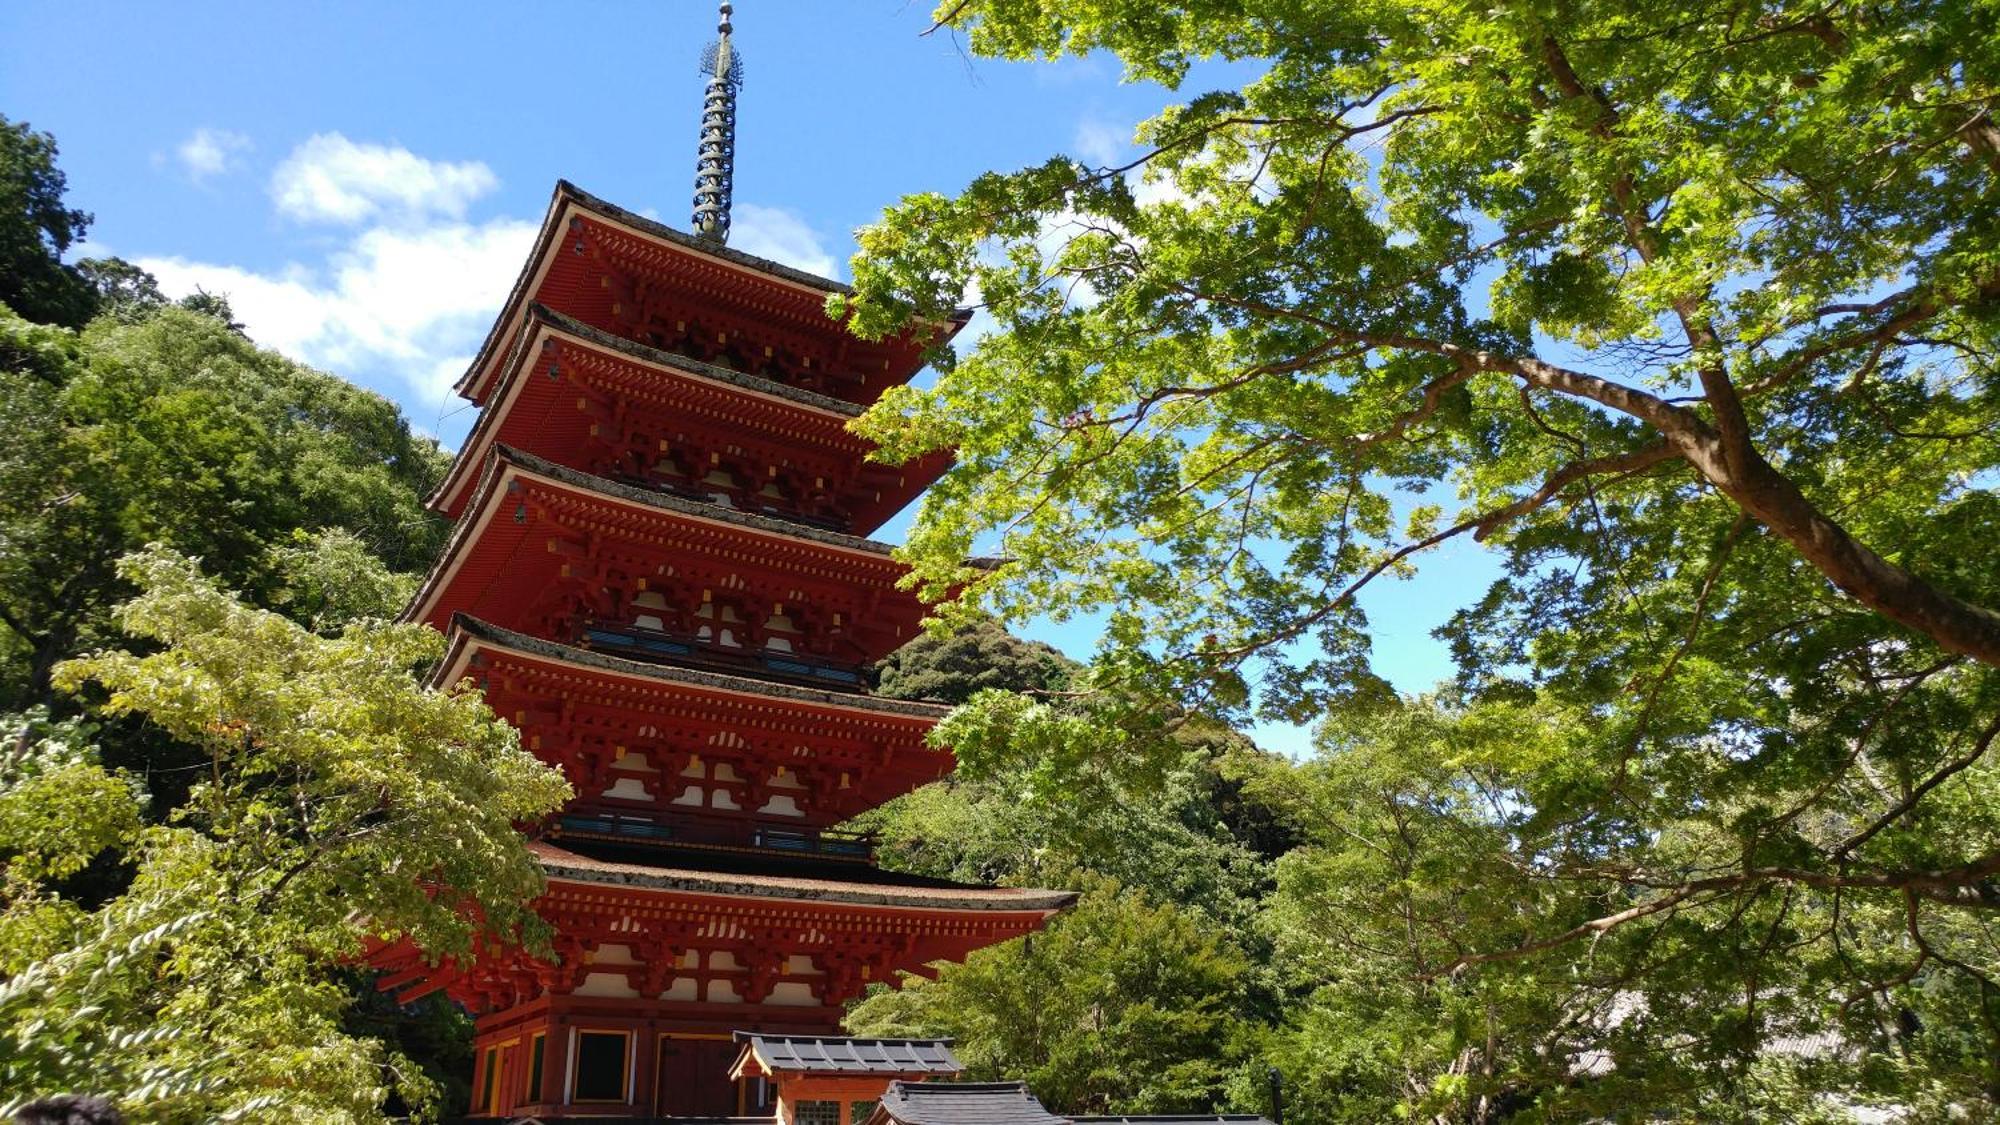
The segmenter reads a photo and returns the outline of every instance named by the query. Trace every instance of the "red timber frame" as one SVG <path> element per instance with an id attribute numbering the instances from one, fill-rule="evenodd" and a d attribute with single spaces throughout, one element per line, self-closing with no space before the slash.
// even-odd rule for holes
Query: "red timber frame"
<path id="1" fill-rule="evenodd" d="M 1067 893 L 963 885 L 875 869 L 869 839 L 838 831 L 841 822 L 950 772 L 952 753 L 927 742 L 944 706 L 870 697 L 870 666 L 914 636 L 925 613 L 888 546 L 865 538 L 948 467 L 942 455 L 895 469 L 868 461 L 874 447 L 846 428 L 866 404 L 918 371 L 928 342 L 962 328 L 963 316 L 930 332 L 874 343 L 853 339 L 825 310 L 841 286 L 668 229 L 563 185 L 558 186 L 532 255 L 459 390 L 484 412 L 431 504 L 458 524 L 404 618 L 446 631 L 450 642 L 435 683 L 474 682 L 530 750 L 569 779 L 575 798 L 547 823 L 523 826 L 549 881 L 535 908 L 555 929 L 547 951 L 495 945 L 442 961 L 403 941 L 371 952 L 380 987 L 407 1001 L 441 991 L 477 1015 L 473 1116 L 641 1116 L 746 1113 L 729 1088 L 733 1030 L 828 1034 L 860 990 L 1032 931 L 1074 898 Z"/>
<path id="2" fill-rule="evenodd" d="M 430 501 L 435 509 L 457 519 L 474 493 L 480 467 L 496 444 L 546 458 L 577 458 L 573 466 L 603 478 L 666 489 L 684 497 L 725 502 L 736 509 L 802 520 L 823 528 L 868 534 L 906 505 L 948 467 L 949 456 L 940 452 L 896 468 L 865 460 L 875 447 L 846 428 L 862 408 L 845 401 L 636 345 L 536 304 L 528 309 L 518 338 L 502 363 L 490 406 L 470 435 L 459 459 Z"/>
<path id="3" fill-rule="evenodd" d="M 706 623 L 716 644 L 726 623 L 735 646 L 748 652 L 789 651 L 841 662 L 873 662 L 916 635 L 925 610 L 915 596 L 896 587 L 906 570 L 882 544 L 622 485 L 576 472 L 504 446 L 494 447 L 480 491 L 466 508 L 452 539 L 404 618 L 443 629 L 454 612 L 465 612 L 505 627 L 565 641 L 583 641 L 588 624 L 630 625 L 646 615 L 658 630 L 697 634 Z M 777 619 L 784 625 L 783 647 L 772 648 Z"/>
<path id="4" fill-rule="evenodd" d="M 948 774 L 954 764 L 950 752 L 927 747 L 924 737 L 947 709 L 936 705 L 875 699 L 632 661 L 551 644 L 462 617 L 454 621 L 452 650 L 439 674 L 440 683 L 472 678 L 482 687 L 490 706 L 516 726 L 532 753 L 563 770 L 578 795 L 568 811 L 623 817 L 677 813 L 694 818 L 720 810 L 750 829 L 792 825 L 822 829 Z"/>
<path id="5" fill-rule="evenodd" d="M 908 381 L 923 365 L 930 339 L 913 334 L 878 342 L 861 341 L 826 315 L 827 297 L 850 293 L 848 286 L 701 240 L 605 202 L 564 181 L 559 182 L 530 257 L 490 335 L 455 391 L 484 407 L 497 379 L 507 345 L 518 334 L 531 306 L 538 303 L 633 342 L 865 405 L 890 386 Z M 933 336 L 953 335 L 969 320 L 970 310 L 962 310 Z"/>
<path id="6" fill-rule="evenodd" d="M 506 1096 L 483 1108 L 495 1113 L 563 1115 L 574 1078 L 567 1054 L 573 1031 L 626 1032 L 634 1037 L 629 1101 L 592 1107 L 591 1112 L 652 1115 L 658 1104 L 646 1048 L 656 1053 L 658 1036 L 717 1035 L 714 1028 L 824 1034 L 836 1028 L 842 1005 L 874 981 L 895 982 L 899 971 L 934 977 L 931 962 L 961 959 L 973 949 L 1031 932 L 1069 900 L 1067 895 L 1010 888 L 935 889 L 750 876 L 726 876 L 586 859 L 544 842 L 535 844 L 551 882 L 536 910 L 557 927 L 554 958 L 543 961 L 519 950 L 493 949 L 473 959 L 431 965 L 407 943 L 385 948 L 372 959 L 385 974 L 380 983 L 406 1002 L 440 989 L 478 1015 L 479 1062 L 485 1064 L 484 1049 L 546 1036 L 542 1071 L 530 1077 L 517 1068 L 494 1086 Z"/>

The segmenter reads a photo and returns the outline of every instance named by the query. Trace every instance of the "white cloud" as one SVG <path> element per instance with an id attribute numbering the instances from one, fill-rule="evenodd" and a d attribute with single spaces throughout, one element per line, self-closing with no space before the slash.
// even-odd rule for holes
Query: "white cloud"
<path id="1" fill-rule="evenodd" d="M 243 156 L 254 146 L 246 135 L 228 130 L 200 127 L 176 148 L 175 155 L 190 178 L 197 182 L 231 171 L 241 166 Z"/>
<path id="2" fill-rule="evenodd" d="M 140 259 L 168 294 L 181 295 L 198 288 L 227 296 L 238 319 L 257 343 L 354 379 L 375 368 L 390 371 L 403 385 L 406 400 L 429 408 L 442 405 L 505 298 L 507 290 L 529 252 L 537 225 L 520 220 L 498 220 L 481 225 L 449 223 L 423 228 L 375 227 L 365 230 L 318 267 L 292 263 L 269 273 L 175 258 Z"/>
<path id="3" fill-rule="evenodd" d="M 257 343 L 389 394 L 420 424 L 444 415 L 454 400 L 451 391 L 498 313 L 531 247 L 539 223 L 512 218 L 470 223 L 463 217 L 469 203 L 494 188 L 498 181 L 485 165 L 434 162 L 399 148 L 354 143 L 337 134 L 322 134 L 294 148 L 271 180 L 273 206 L 291 218 L 353 225 L 331 252 L 264 271 L 170 256 L 139 259 L 172 297 L 201 289 L 228 297 L 237 318 Z M 831 277 L 839 263 L 804 218 L 784 208 L 738 204 L 731 246 Z"/>
<path id="4" fill-rule="evenodd" d="M 1077 124 L 1072 143 L 1077 155 L 1091 164 L 1108 167 L 1127 163 L 1131 143 L 1132 131 L 1099 118 L 1085 118 Z"/>
<path id="5" fill-rule="evenodd" d="M 823 277 L 836 278 L 839 263 L 804 219 L 788 209 L 743 203 L 733 205 L 729 247 Z"/>
<path id="6" fill-rule="evenodd" d="M 339 133 L 317 134 L 296 147 L 274 172 L 269 190 L 280 214 L 302 221 L 353 225 L 384 220 L 409 222 L 433 216 L 462 219 L 469 203 L 498 187 L 498 179 L 486 164 L 476 161 L 454 163 L 428 160 L 404 148 L 353 142 Z"/>

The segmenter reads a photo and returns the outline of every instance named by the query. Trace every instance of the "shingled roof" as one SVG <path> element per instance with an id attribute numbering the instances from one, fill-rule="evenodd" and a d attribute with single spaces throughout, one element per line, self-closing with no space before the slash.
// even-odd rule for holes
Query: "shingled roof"
<path id="1" fill-rule="evenodd" d="M 901 1125 L 1066 1125 L 1069 1120 L 1049 1112 L 1022 1082 L 967 1083 L 891 1081 L 869 1120 L 869 1125 L 884 1125 L 887 1121 Z"/>
<path id="2" fill-rule="evenodd" d="M 957 1075 L 964 1067 L 949 1049 L 950 1039 L 864 1038 L 828 1036 L 776 1035 L 736 1031 L 735 1040 L 745 1045 L 730 1073 L 732 1078 L 741 1076 L 747 1063 L 753 1059 L 764 1072 L 784 1076 L 809 1075 L 844 1076 L 890 1075 L 895 1076 Z"/>
<path id="3" fill-rule="evenodd" d="M 786 876 L 711 872 L 692 865 L 673 867 L 603 860 L 584 855 L 545 840 L 531 840 L 525 845 L 552 881 L 703 894 L 818 901 L 827 903 L 932 910 L 1054 913 L 1072 905 L 1078 896 L 1073 892 L 954 883 L 941 880 L 932 885 L 911 885 L 903 881 L 874 881 L 871 867 L 869 881 L 816 878 L 809 875 Z"/>

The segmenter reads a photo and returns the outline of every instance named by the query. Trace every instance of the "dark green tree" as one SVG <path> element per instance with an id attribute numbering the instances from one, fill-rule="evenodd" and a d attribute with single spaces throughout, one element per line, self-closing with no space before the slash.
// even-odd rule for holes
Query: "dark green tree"
<path id="1" fill-rule="evenodd" d="M 1053 691 L 1062 688 L 1075 664 L 1051 646 L 1018 638 L 990 618 L 964 622 L 941 634 L 925 633 L 902 647 L 880 663 L 877 693 L 896 698 L 931 700 L 955 704 L 964 703 L 981 690 L 992 689 L 1015 692 Z"/>
<path id="2" fill-rule="evenodd" d="M 73 244 L 83 238 L 92 219 L 88 213 L 65 205 L 66 178 L 56 165 L 57 145 L 52 135 L 0 116 L 0 304 L 33 321 L 79 328 L 95 313 L 94 289 L 80 271 L 60 260 Z"/>
<path id="3" fill-rule="evenodd" d="M 176 301 L 170 301 L 160 289 L 156 278 L 144 269 L 120 257 L 84 259 L 76 264 L 76 270 L 94 290 L 96 315 L 113 317 L 128 323 L 140 321 L 166 307 L 175 306 L 214 317 L 242 335 L 243 326 L 235 321 L 233 311 L 226 296 L 209 293 L 201 289 Z"/>
<path id="4" fill-rule="evenodd" d="M 401 573 L 425 567 L 441 543 L 442 524 L 420 504 L 447 462 L 434 442 L 414 435 L 393 403 L 253 345 L 215 317 L 165 307 L 132 323 L 107 317 L 80 334 L 0 314 L 0 429 L 11 436 L 0 453 L 0 621 L 6 633 L 5 696 L 20 706 L 43 697 L 49 670 L 59 660 L 107 637 L 108 608 L 127 592 L 112 569 L 119 555 L 156 540 L 207 560 L 222 578 L 262 604 L 307 604 L 286 591 L 287 576 L 305 573 L 293 532 L 341 528 L 382 564 Z M 334 595 L 321 579 L 306 612 L 317 615 Z"/>
<path id="5" fill-rule="evenodd" d="M 1170 905 L 1152 905 L 1143 894 L 1100 880 L 1072 912 L 1056 919 L 1044 934 L 975 953 L 962 965 L 942 967 L 937 981 L 911 981 L 899 991 L 877 991 L 851 1011 L 847 1024 L 857 1035 L 952 1035 L 972 1079 L 1023 1079 L 1051 1110 L 1067 1114 L 1209 1112 L 1224 1100 L 1230 1080 L 1254 1047 L 1254 1031 L 1237 1015 L 1249 967 L 1242 954 L 1215 927 Z"/>

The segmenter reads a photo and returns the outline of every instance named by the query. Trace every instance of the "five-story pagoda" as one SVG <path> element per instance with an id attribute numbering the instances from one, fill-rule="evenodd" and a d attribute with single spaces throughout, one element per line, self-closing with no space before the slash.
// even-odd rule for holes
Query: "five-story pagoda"
<path id="1" fill-rule="evenodd" d="M 927 339 L 861 342 L 824 313 L 836 283 L 726 248 L 737 62 L 725 3 L 719 41 L 710 51 L 693 235 L 672 230 L 559 183 L 533 251 L 482 349 L 457 389 L 483 411 L 432 505 L 458 522 L 451 540 L 406 615 L 449 634 L 440 683 L 472 677 L 536 755 L 565 772 L 578 796 L 530 841 L 549 878 L 537 909 L 558 931 L 551 960 L 506 948 L 436 964 L 407 944 L 377 951 L 380 986 L 407 1000 L 442 989 L 477 1015 L 473 1114 L 571 1116 L 728 1115 L 768 1111 L 761 1081 L 729 1082 L 734 1030 L 824 1035 L 864 987 L 1035 929 L 1071 895 L 960 885 L 877 870 L 868 841 L 830 827 L 951 770 L 952 756 L 923 741 L 946 708 L 868 695 L 869 666 L 915 634 L 923 613 L 886 546 L 865 538 L 947 468 L 942 458 L 894 468 L 872 463 L 845 424 L 885 389 L 916 374 Z"/>

